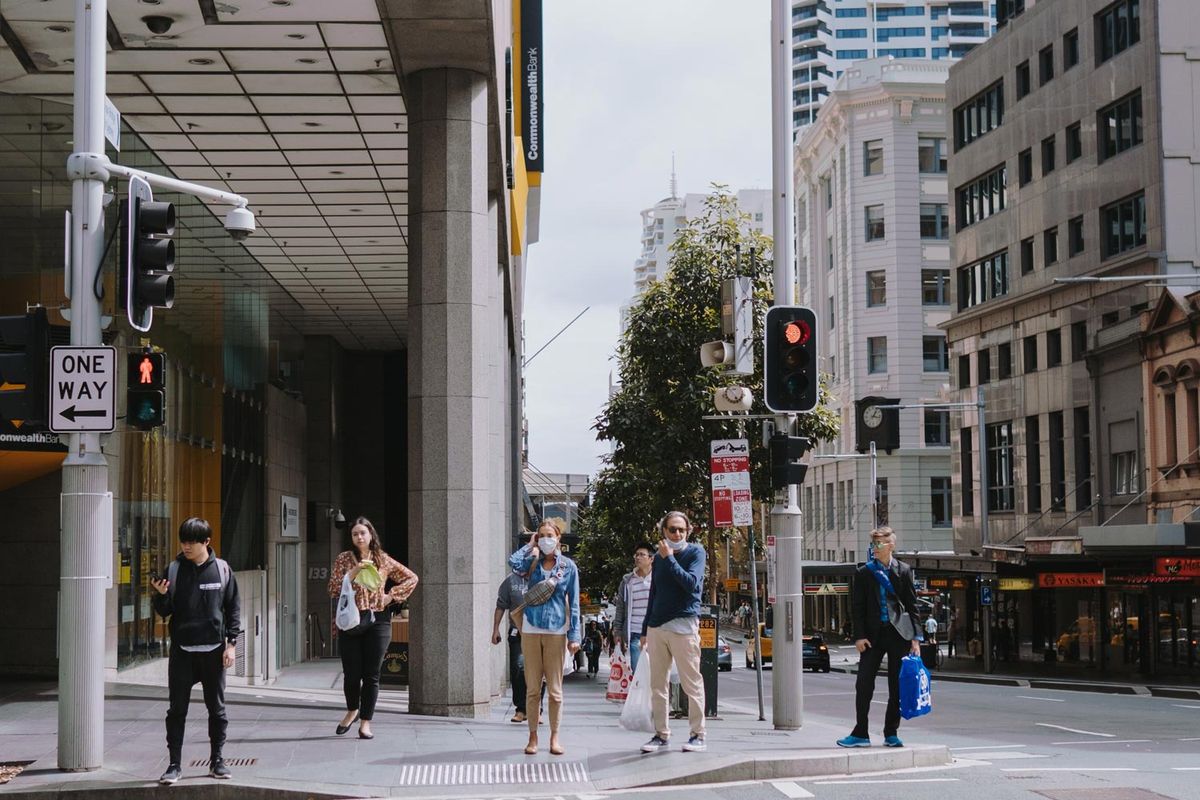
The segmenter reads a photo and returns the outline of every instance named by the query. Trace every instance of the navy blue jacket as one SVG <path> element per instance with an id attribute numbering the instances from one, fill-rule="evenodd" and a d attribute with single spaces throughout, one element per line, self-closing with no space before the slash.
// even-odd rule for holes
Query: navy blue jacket
<path id="1" fill-rule="evenodd" d="M 701 598 L 706 562 L 706 551 L 701 545 L 690 542 L 686 548 L 665 558 L 656 552 L 652 565 L 652 576 L 647 611 L 642 630 L 643 637 L 650 627 L 658 627 L 671 620 L 682 617 L 698 617 L 701 611 Z"/>

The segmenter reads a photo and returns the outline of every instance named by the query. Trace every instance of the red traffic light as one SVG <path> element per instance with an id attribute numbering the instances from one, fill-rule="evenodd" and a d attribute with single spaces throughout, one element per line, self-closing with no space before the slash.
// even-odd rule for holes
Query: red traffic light
<path id="1" fill-rule="evenodd" d="M 160 390 L 165 388 L 165 355 L 160 352 L 137 352 L 128 354 L 127 386 L 131 390 L 148 389 Z"/>
<path id="2" fill-rule="evenodd" d="M 796 345 L 802 345 L 808 342 L 811 337 L 811 329 L 808 323 L 803 320 L 790 321 L 785 327 L 784 332 L 784 337 L 789 344 Z"/>

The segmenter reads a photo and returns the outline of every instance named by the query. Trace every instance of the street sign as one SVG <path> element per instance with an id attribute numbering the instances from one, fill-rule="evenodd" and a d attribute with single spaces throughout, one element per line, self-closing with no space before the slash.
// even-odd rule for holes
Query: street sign
<path id="1" fill-rule="evenodd" d="M 775 595 L 776 543 L 776 537 L 773 535 L 766 535 L 767 564 L 767 600 L 768 604 L 774 604 L 776 600 Z"/>
<path id="2" fill-rule="evenodd" d="M 748 440 L 744 439 L 712 440 L 710 447 L 710 462 L 714 527 L 748 526 L 753 524 Z"/>
<path id="3" fill-rule="evenodd" d="M 116 349 L 110 346 L 56 346 L 51 349 L 50 404 L 50 430 L 60 433 L 81 432 L 112 432 L 115 428 L 115 401 Z"/>
<path id="4" fill-rule="evenodd" d="M 992 606 L 992 589 L 990 585 L 984 585 L 980 587 L 980 604 L 983 606 Z"/>

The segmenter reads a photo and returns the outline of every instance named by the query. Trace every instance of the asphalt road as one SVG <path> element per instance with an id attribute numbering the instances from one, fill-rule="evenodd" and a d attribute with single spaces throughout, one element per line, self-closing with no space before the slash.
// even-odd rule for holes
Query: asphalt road
<path id="1" fill-rule="evenodd" d="M 1200 797 L 1200 701 L 953 683 L 935 682 L 933 714 L 901 725 L 900 734 L 909 743 L 946 743 L 956 758 L 951 767 L 875 775 L 790 781 L 741 783 L 674 789 L 633 790 L 585 795 L 559 795 L 565 800 L 601 800 L 625 798 L 652 800 L 778 800 L 785 798 L 928 800 L 932 797 L 991 800 L 1195 800 Z M 834 672 L 827 674 L 804 673 L 805 719 L 845 723 L 847 733 L 852 724 L 855 675 Z M 742 651 L 734 643 L 733 672 L 720 674 L 719 704 L 740 711 L 758 709 L 753 671 L 745 669 Z M 872 738 L 879 741 L 887 683 L 880 677 L 872 718 Z M 771 671 L 764 671 L 766 719 L 771 719 Z M 486 795 L 487 800 L 514 799 L 522 795 Z"/>

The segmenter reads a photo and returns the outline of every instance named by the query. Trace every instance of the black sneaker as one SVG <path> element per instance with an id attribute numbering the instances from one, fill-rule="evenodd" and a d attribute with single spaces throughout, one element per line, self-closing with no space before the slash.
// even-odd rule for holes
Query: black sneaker
<path id="1" fill-rule="evenodd" d="M 697 736 L 691 736 L 688 741 L 682 746 L 682 750 L 686 752 L 701 752 L 706 751 L 707 747 L 704 738 Z"/>
<path id="2" fill-rule="evenodd" d="M 231 772 L 225 764 L 224 759 L 218 756 L 210 761 L 209 777 L 219 779 L 227 779 L 231 778 Z"/>
<path id="3" fill-rule="evenodd" d="M 181 766 L 177 763 L 171 763 L 159 779 L 159 783 L 163 785 L 171 785 L 177 782 L 181 777 Z"/>
<path id="4" fill-rule="evenodd" d="M 647 753 L 655 752 L 667 748 L 669 745 L 667 740 L 656 734 L 646 743 L 641 748 L 642 752 Z"/>

